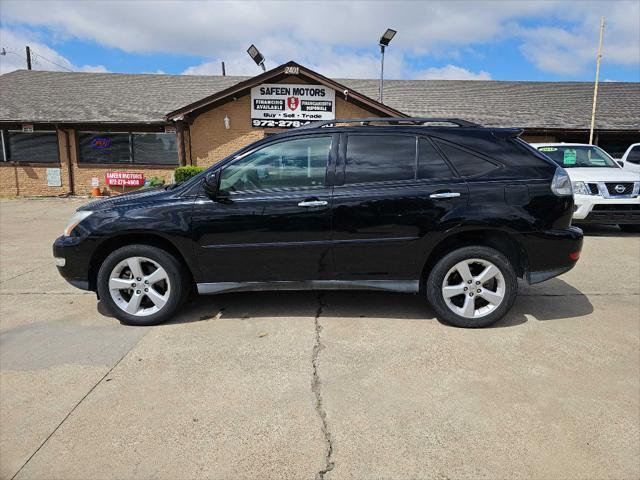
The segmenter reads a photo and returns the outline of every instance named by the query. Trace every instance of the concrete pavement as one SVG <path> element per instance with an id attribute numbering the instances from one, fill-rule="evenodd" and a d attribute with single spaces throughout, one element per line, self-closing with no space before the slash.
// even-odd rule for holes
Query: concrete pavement
<path id="1" fill-rule="evenodd" d="M 103 315 L 94 295 L 75 290 L 58 277 L 49 247 L 81 200 L 0 200 L 0 478 L 347 478 L 639 478 L 640 469 L 640 237 L 605 229 L 589 230 L 580 264 L 568 274 L 535 287 L 524 286 L 512 312 L 494 328 L 465 331 L 440 324 L 424 301 L 417 296 L 362 292 L 311 292 L 243 293 L 204 297 L 191 301 L 173 323 L 150 328 L 126 327 Z"/>

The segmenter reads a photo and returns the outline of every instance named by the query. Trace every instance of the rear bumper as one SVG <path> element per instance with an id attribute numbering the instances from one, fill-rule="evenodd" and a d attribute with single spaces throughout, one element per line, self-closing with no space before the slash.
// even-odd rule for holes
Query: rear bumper
<path id="1" fill-rule="evenodd" d="M 526 273 L 526 280 L 531 284 L 539 283 L 567 272 L 575 266 L 579 258 L 583 242 L 583 233 L 580 228 L 572 226 L 565 229 L 536 232 L 525 236 L 525 243 L 528 259 L 528 269 Z"/>

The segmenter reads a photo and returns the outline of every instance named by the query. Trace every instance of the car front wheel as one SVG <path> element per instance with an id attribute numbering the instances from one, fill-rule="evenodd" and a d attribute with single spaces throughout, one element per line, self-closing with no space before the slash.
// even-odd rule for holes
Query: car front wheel
<path id="1" fill-rule="evenodd" d="M 126 324 L 141 326 L 158 324 L 167 321 L 174 315 L 185 299 L 189 284 L 182 265 L 174 256 L 159 248 L 146 245 L 130 245 L 115 250 L 103 262 L 98 273 L 97 286 L 100 298 L 114 316 Z"/>
<path id="2" fill-rule="evenodd" d="M 507 258 L 495 249 L 482 246 L 469 246 L 453 251 L 443 257 L 433 268 L 427 280 L 427 296 L 438 317 L 445 322 L 458 327 L 474 328 L 485 327 L 499 320 L 511 309 L 517 294 L 517 277 L 513 267 Z"/>

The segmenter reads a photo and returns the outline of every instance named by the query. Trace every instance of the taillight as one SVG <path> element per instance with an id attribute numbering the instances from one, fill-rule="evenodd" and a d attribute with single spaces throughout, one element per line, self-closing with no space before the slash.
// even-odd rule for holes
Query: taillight
<path id="1" fill-rule="evenodd" d="M 573 252 L 569 254 L 570 259 L 576 261 L 580 258 L 580 256 L 581 252 L 579 251 L 575 252 Z"/>
<path id="2" fill-rule="evenodd" d="M 555 172 L 551 185 L 551 189 L 554 194 L 558 196 L 564 196 L 573 195 L 573 192 L 570 178 L 566 171 L 562 168 L 558 167 Z"/>

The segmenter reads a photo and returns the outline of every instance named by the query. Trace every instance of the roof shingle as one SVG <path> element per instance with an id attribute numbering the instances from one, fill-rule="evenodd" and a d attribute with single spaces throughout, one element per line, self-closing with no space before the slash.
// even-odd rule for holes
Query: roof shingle
<path id="1" fill-rule="evenodd" d="M 198 100 L 221 91 L 249 78 L 237 76 L 200 76 L 29 71 L 21 70 L 0 76 L 0 121 L 68 123 L 114 123 L 163 122 L 166 114 Z M 385 104 L 411 116 L 440 117 L 456 117 L 489 126 L 502 127 L 589 129 L 593 84 L 589 82 L 530 82 L 431 80 L 386 80 L 385 85 Z M 640 130 L 640 83 L 604 82 L 600 84 L 596 122 L 596 129 L 619 130 Z M 340 83 L 371 98 L 377 98 L 379 80 L 335 79 Z"/>

